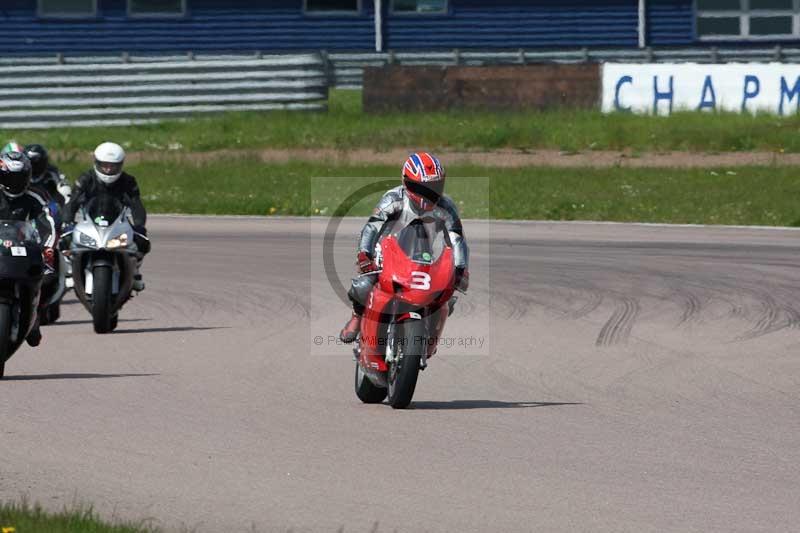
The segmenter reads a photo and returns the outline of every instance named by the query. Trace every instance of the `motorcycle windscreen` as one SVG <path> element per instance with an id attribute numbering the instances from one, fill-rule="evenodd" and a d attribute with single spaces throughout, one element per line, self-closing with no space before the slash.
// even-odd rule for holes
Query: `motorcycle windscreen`
<path id="1" fill-rule="evenodd" d="M 90 200 L 86 205 L 84 210 L 88 218 L 94 222 L 98 226 L 103 227 L 107 227 L 113 224 L 123 211 L 124 206 L 119 199 L 109 194 L 99 194 Z"/>
<path id="2" fill-rule="evenodd" d="M 21 245 L 28 243 L 39 243 L 40 239 L 39 235 L 35 228 L 29 222 L 12 220 L 0 220 L 0 242 L 6 247 Z"/>
<path id="3" fill-rule="evenodd" d="M 410 223 L 394 235 L 399 246 L 412 261 L 422 264 L 433 264 L 441 255 L 449 242 L 449 238 L 441 220 L 430 217 L 413 219 Z"/>

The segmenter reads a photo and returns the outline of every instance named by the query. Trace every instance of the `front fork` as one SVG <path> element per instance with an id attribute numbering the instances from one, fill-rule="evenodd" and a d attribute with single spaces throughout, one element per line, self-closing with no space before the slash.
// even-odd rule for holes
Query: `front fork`
<path id="1" fill-rule="evenodd" d="M 396 346 L 397 336 L 395 335 L 396 321 L 389 324 L 387 331 L 387 337 L 388 341 L 385 353 L 385 361 L 387 365 L 391 365 L 396 362 L 400 362 L 401 355 L 398 351 Z M 435 351 L 435 343 L 427 342 L 426 349 L 421 355 L 420 360 L 420 370 L 425 370 L 427 367 L 427 360 Z M 430 329 L 431 323 L 431 316 L 424 317 L 417 313 L 412 312 L 403 317 L 403 322 L 412 321 L 424 321 L 428 322 L 425 328 L 426 331 L 435 331 Z M 438 339 L 438 337 L 433 337 L 433 339 Z"/>
<path id="2" fill-rule="evenodd" d="M 84 288 L 86 295 L 93 295 L 93 270 L 96 265 L 92 264 L 84 270 Z M 112 295 L 116 296 L 120 291 L 120 270 L 114 265 L 110 265 L 112 269 Z"/>
<path id="3" fill-rule="evenodd" d="M 88 296 L 92 295 L 93 291 L 93 271 L 96 266 L 109 266 L 112 270 L 112 294 L 116 296 L 128 290 L 127 284 L 129 279 L 136 273 L 138 264 L 135 256 L 131 254 L 122 254 L 118 252 L 97 251 L 90 255 L 85 260 L 81 257 L 79 261 L 74 260 L 81 256 L 72 256 L 71 266 L 73 270 L 82 266 L 83 270 L 83 275 L 84 293 Z M 126 275 L 123 281 L 123 274 Z"/>
<path id="4" fill-rule="evenodd" d="M 427 341 L 426 349 L 421 356 L 421 368 L 427 368 L 427 360 L 435 354 L 437 350 L 438 341 L 445 325 L 449 310 L 449 307 L 446 302 L 430 314 L 411 312 L 403 313 L 398 316 L 396 307 L 393 307 L 391 303 L 383 316 L 393 316 L 398 317 L 388 325 L 384 334 L 380 329 L 371 328 L 367 334 L 375 334 L 387 340 L 387 344 L 382 353 L 369 345 L 373 343 L 364 344 L 364 340 L 359 335 L 353 346 L 353 357 L 355 361 L 362 361 L 364 367 L 372 370 L 385 371 L 385 365 L 393 363 L 398 354 L 395 345 L 395 326 L 399 323 L 409 320 L 425 320 L 426 341 Z M 371 316 L 368 308 L 361 320 L 375 320 Z M 362 332 L 365 326 L 362 322 Z"/>

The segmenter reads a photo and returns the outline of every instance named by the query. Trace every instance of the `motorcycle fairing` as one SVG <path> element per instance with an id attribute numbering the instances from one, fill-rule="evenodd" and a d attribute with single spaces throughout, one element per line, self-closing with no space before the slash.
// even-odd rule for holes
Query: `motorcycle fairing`
<path id="1" fill-rule="evenodd" d="M 83 220 L 74 227 L 72 238 L 72 259 L 73 281 L 76 295 L 87 310 L 91 311 L 91 297 L 93 290 L 93 267 L 104 264 L 113 267 L 112 292 L 114 296 L 113 309 L 117 310 L 126 302 L 132 289 L 132 276 L 127 273 L 135 271 L 137 249 L 134 238 L 134 232 L 129 220 L 129 208 L 121 208 L 112 221 L 102 216 L 92 218 L 86 209 L 82 210 Z"/>
<path id="2" fill-rule="evenodd" d="M 424 320 L 426 324 L 427 338 L 437 340 L 443 328 L 447 313 L 438 311 L 446 307 L 446 303 L 453 294 L 454 280 L 453 253 L 451 247 L 445 246 L 435 259 L 430 261 L 415 261 L 401 248 L 393 234 L 383 240 L 381 244 L 382 260 L 382 271 L 367 303 L 361 326 L 360 351 L 360 361 L 367 372 L 383 373 L 389 370 L 385 361 L 387 325 L 404 320 Z M 428 350 L 429 357 L 435 350 L 435 343 Z"/>

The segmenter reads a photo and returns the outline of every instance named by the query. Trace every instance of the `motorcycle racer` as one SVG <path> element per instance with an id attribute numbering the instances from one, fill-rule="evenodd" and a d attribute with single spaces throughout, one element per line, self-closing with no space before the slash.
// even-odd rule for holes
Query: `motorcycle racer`
<path id="1" fill-rule="evenodd" d="M 74 222 L 75 215 L 81 207 L 85 206 L 89 200 L 103 194 L 109 194 L 131 209 L 133 220 L 134 237 L 140 254 L 139 267 L 143 258 L 150 250 L 150 243 L 147 237 L 146 222 L 147 214 L 141 199 L 139 187 L 135 178 L 122 170 L 125 158 L 124 148 L 112 142 L 105 142 L 97 146 L 94 152 L 94 167 L 82 174 L 75 183 L 73 199 L 65 206 L 64 223 L 70 225 Z M 134 280 L 133 288 L 137 291 L 143 291 L 145 286 L 141 273 L 137 271 Z M 65 247 L 69 247 L 69 241 L 65 240 Z"/>
<path id="2" fill-rule="evenodd" d="M 49 154 L 45 147 L 39 144 L 29 144 L 24 147 L 24 152 L 31 161 L 32 170 L 31 187 L 38 190 L 41 190 L 63 207 L 70 199 L 72 191 L 67 179 L 56 166 L 50 164 Z"/>
<path id="3" fill-rule="evenodd" d="M 64 175 L 60 173 L 57 167 L 50 165 L 48 151 L 40 144 L 30 144 L 23 147 L 15 141 L 11 141 L 3 148 L 2 153 L 16 152 L 25 154 L 30 161 L 31 169 L 31 175 L 29 191 L 37 195 L 44 201 L 53 220 L 57 231 L 61 229 L 63 207 L 70 197 L 71 189 Z M 58 292 L 60 273 L 60 257 L 56 257 L 53 262 L 53 271 L 45 279 L 42 286 L 39 311 L 40 323 L 44 325 L 49 324 L 53 317 L 50 313 L 59 313 L 59 311 L 53 311 L 49 301 L 54 294 Z M 56 234 L 54 241 L 58 243 L 60 235 Z M 57 303 L 54 309 L 59 309 Z"/>
<path id="4" fill-rule="evenodd" d="M 361 232 L 357 253 L 357 268 L 360 275 L 353 279 L 348 295 L 353 305 L 352 315 L 340 333 L 340 341 L 351 344 L 357 338 L 366 302 L 376 282 L 379 269 L 375 262 L 375 249 L 386 223 L 391 220 L 415 219 L 423 215 L 439 219 L 443 222 L 453 244 L 454 260 L 456 271 L 456 287 L 463 292 L 467 290 L 469 281 L 468 260 L 469 253 L 460 218 L 454 202 L 443 194 L 445 182 L 445 171 L 438 159 L 427 152 L 419 152 L 410 155 L 403 166 L 401 185 L 386 192 L 380 200 Z"/>
<path id="5" fill-rule="evenodd" d="M 28 190 L 31 177 L 31 163 L 24 153 L 16 151 L 11 151 L 0 154 L 0 186 L 3 194 L 0 194 L 0 219 L 26 221 L 33 221 L 43 238 L 43 258 L 50 268 L 54 268 L 55 253 L 53 248 L 56 237 L 56 230 L 55 225 L 44 200 L 37 194 Z M 26 340 L 30 346 L 38 346 L 41 340 L 38 317 L 36 322 Z"/>

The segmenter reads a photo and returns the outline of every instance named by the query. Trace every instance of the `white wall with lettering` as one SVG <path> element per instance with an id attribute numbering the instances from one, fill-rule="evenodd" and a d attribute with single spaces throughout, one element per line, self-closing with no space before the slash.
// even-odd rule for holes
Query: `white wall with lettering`
<path id="1" fill-rule="evenodd" d="M 605 63 L 602 69 L 602 111 L 607 112 L 624 111 L 666 115 L 674 111 L 700 110 L 704 111 L 769 112 L 781 115 L 797 114 L 800 109 L 800 64 L 762 63 L 699 64 L 689 63 L 629 64 L 617 63 Z"/>

